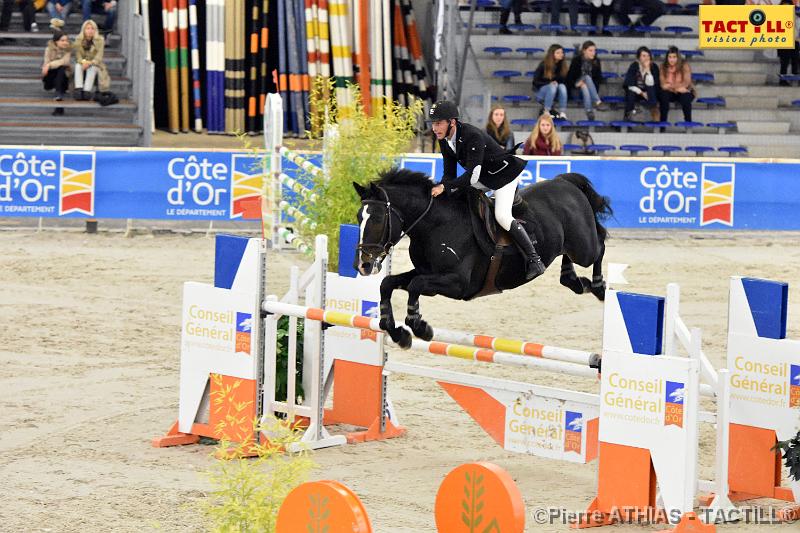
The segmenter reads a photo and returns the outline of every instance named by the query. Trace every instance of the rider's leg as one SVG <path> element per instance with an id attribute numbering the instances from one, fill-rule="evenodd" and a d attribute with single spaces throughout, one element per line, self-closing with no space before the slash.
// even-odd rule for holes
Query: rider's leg
<path id="1" fill-rule="evenodd" d="M 513 218 L 512 210 L 515 192 L 520 179 L 518 176 L 514 181 L 495 191 L 495 217 L 499 225 L 509 232 L 515 243 L 525 256 L 525 271 L 526 279 L 529 280 L 542 274 L 545 268 L 535 248 L 535 238 L 533 242 L 520 223 Z"/>

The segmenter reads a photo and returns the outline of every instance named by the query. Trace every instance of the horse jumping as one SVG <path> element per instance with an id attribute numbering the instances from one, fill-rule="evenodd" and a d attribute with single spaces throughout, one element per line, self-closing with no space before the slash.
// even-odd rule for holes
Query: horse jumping
<path id="1" fill-rule="evenodd" d="M 358 214 L 360 234 L 354 265 L 363 276 L 380 270 L 382 262 L 397 242 L 406 234 L 410 237 L 410 258 L 415 268 L 402 274 L 387 276 L 381 284 L 381 326 L 399 346 L 406 348 L 411 346 L 411 336 L 405 328 L 395 326 L 390 297 L 395 289 L 404 289 L 409 293 L 406 324 L 417 337 L 427 340 L 433 339 L 433 330 L 420 314 L 418 297 L 441 295 L 454 299 L 468 300 L 481 295 L 494 253 L 482 246 L 470 223 L 471 209 L 463 196 L 432 198 L 430 189 L 435 185 L 425 174 L 395 167 L 366 187 L 353 183 L 363 203 Z M 605 289 L 601 268 L 607 232 L 600 222 L 612 214 L 609 199 L 598 194 L 585 176 L 575 173 L 568 173 L 521 189 L 522 202 L 514 216 L 525 221 L 527 231 L 535 235 L 542 260 L 547 267 L 561 254 L 562 261 L 560 282 L 578 294 L 590 292 L 602 301 Z M 494 280 L 495 293 L 527 283 L 522 256 L 517 252 L 503 257 Z M 586 267 L 593 266 L 592 281 L 576 275 L 573 263 Z"/>

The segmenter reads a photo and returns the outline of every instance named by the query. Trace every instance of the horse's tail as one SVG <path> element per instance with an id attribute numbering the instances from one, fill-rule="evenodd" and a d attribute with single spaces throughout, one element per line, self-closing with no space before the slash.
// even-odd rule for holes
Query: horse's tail
<path id="1" fill-rule="evenodd" d="M 600 195 L 594 188 L 590 180 L 584 175 L 577 173 L 568 173 L 558 176 L 562 179 L 569 182 L 577 187 L 584 193 L 588 200 L 594 213 L 598 235 L 601 241 L 605 241 L 608 233 L 602 222 L 614 214 L 610 204 L 610 199 L 606 196 Z"/>

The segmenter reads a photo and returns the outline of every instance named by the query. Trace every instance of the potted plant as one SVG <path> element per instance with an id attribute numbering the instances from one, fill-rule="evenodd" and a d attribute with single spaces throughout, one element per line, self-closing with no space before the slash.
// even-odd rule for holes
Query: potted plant
<path id="1" fill-rule="evenodd" d="M 773 449 L 781 450 L 784 461 L 784 465 L 789 469 L 789 473 L 788 480 L 794 496 L 795 502 L 800 502 L 800 430 L 792 439 L 784 441 L 779 441 Z"/>

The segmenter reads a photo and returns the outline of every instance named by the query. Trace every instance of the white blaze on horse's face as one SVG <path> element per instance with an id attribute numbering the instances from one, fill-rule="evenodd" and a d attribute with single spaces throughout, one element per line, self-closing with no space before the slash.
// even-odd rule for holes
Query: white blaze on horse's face
<path id="1" fill-rule="evenodd" d="M 379 273 L 381 269 L 381 261 L 374 262 L 370 256 L 364 257 L 363 252 L 359 252 L 356 259 L 358 272 L 362 275 L 366 276 Z M 371 216 L 367 205 L 364 205 L 361 212 L 361 219 L 359 240 L 359 244 L 363 244 L 368 221 Z"/>
<path id="2" fill-rule="evenodd" d="M 361 212 L 362 220 L 360 227 L 359 243 L 363 243 L 365 228 L 370 215 L 368 211 L 368 206 L 364 205 Z"/>

